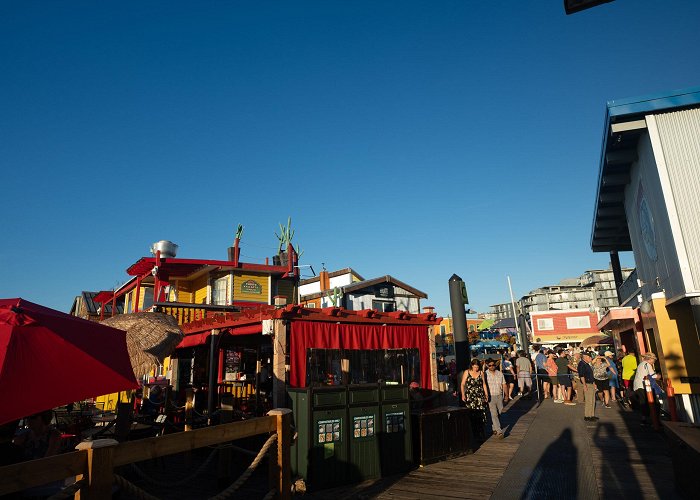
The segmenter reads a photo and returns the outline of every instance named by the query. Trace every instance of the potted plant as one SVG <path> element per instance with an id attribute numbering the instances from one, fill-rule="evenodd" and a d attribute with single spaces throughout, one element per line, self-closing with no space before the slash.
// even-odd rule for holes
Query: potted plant
<path id="1" fill-rule="evenodd" d="M 291 226 L 291 217 L 288 217 L 288 221 L 286 226 L 279 224 L 280 229 L 280 233 L 275 232 L 275 235 L 278 239 L 279 245 L 277 258 L 273 257 L 273 262 L 276 265 L 286 266 L 289 258 L 287 250 L 292 241 L 295 231 Z"/>

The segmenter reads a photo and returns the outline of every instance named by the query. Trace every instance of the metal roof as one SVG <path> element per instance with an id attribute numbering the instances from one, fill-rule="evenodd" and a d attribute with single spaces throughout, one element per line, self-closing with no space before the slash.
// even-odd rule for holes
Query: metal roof
<path id="1" fill-rule="evenodd" d="M 645 115 L 661 113 L 700 106 L 700 86 L 686 89 L 634 98 L 607 101 L 596 198 L 591 236 L 591 247 L 594 252 L 623 251 L 632 250 L 625 210 L 624 190 L 630 181 L 630 167 L 637 159 L 637 142 L 646 129 Z"/>

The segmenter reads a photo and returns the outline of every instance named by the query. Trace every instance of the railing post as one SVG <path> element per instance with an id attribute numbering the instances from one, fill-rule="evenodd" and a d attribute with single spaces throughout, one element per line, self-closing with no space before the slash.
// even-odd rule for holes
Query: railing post
<path id="1" fill-rule="evenodd" d="M 92 441 L 85 441 L 78 444 L 76 449 L 81 450 L 87 450 L 88 454 L 88 464 L 87 485 L 81 488 L 79 499 L 98 499 L 111 498 L 114 479 L 114 470 L 113 461 L 114 449 L 118 444 L 117 440 L 109 439 L 99 439 Z"/>
<path id="2" fill-rule="evenodd" d="M 275 447 L 277 451 L 275 460 L 273 455 L 270 455 L 270 487 L 276 489 L 278 493 L 275 498 L 282 500 L 289 500 L 291 497 L 291 433 L 292 411 L 286 408 L 280 408 L 269 411 L 267 415 L 276 417 L 277 422 L 276 426 L 277 440 Z"/>

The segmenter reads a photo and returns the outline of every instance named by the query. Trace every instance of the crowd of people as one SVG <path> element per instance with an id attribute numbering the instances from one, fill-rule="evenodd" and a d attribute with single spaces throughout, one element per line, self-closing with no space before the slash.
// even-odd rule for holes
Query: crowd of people
<path id="1" fill-rule="evenodd" d="M 493 434 L 500 438 L 505 436 L 500 420 L 504 405 L 515 397 L 532 398 L 535 393 L 542 399 L 569 406 L 584 404 L 584 421 L 598 421 L 595 415 L 596 403 L 607 410 L 614 404 L 634 407 L 641 412 L 643 425 L 648 425 L 650 412 L 643 380 L 648 379 L 652 385 L 659 376 L 654 369 L 655 356 L 652 352 L 642 355 L 640 364 L 634 353 L 620 351 L 616 354 L 609 350 L 598 352 L 591 349 L 572 348 L 542 349 L 535 345 L 531 353 L 520 351 L 505 351 L 484 360 L 472 359 L 468 369 L 462 373 L 457 384 L 456 369 L 450 370 L 443 357 L 438 364 L 438 369 L 447 381 L 454 384 L 456 394 L 469 411 L 475 437 L 485 438 L 486 423 L 490 420 Z"/>

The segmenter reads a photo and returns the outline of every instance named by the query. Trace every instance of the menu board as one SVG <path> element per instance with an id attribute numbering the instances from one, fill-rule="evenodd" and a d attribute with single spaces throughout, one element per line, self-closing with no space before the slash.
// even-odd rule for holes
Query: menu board
<path id="1" fill-rule="evenodd" d="M 353 417 L 353 437 L 358 438 L 369 437 L 374 436 L 374 415 L 365 415 Z"/>
<path id="2" fill-rule="evenodd" d="M 401 432 L 405 430 L 405 412 L 395 412 L 391 413 L 387 413 L 385 416 L 386 432 L 388 433 Z"/>
<path id="3" fill-rule="evenodd" d="M 225 352 L 224 365 L 224 372 L 226 380 L 235 380 L 235 375 L 240 371 L 241 359 L 241 351 L 228 350 Z"/>
<path id="4" fill-rule="evenodd" d="M 342 419 L 330 419 L 328 420 L 322 420 L 317 422 L 317 439 L 318 443 L 326 443 L 341 442 L 341 427 Z"/>

